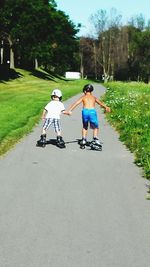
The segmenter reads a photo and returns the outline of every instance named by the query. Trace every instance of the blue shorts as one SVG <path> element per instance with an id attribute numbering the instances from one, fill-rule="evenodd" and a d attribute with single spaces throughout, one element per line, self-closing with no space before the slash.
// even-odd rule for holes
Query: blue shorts
<path id="1" fill-rule="evenodd" d="M 95 128 L 99 128 L 98 120 L 97 115 L 97 113 L 95 109 L 88 109 L 84 108 L 82 111 L 82 116 L 83 128 L 87 130 L 88 129 L 88 125 L 90 122 L 90 128 L 95 129 Z"/>

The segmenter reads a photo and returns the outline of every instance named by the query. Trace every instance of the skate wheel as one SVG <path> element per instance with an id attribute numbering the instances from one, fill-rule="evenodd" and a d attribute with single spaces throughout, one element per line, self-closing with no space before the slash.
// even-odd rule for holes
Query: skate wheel
<path id="1" fill-rule="evenodd" d="M 38 147 L 45 147 L 46 145 L 46 144 L 39 142 L 37 142 L 36 145 Z"/>
<path id="2" fill-rule="evenodd" d="M 57 144 L 57 147 L 62 148 L 66 148 L 65 144 L 59 145 L 61 144 Z"/>
<path id="3" fill-rule="evenodd" d="M 100 151 L 102 151 L 102 147 L 97 147 L 91 146 L 91 150 Z"/>

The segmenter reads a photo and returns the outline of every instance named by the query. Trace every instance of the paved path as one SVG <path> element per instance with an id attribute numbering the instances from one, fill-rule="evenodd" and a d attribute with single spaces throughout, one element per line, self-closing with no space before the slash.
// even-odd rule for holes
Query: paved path
<path id="1" fill-rule="evenodd" d="M 81 106 L 73 111 L 72 117 L 64 116 L 62 120 L 64 132 L 64 138 L 67 143 L 67 148 L 62 150 L 52 145 L 47 145 L 45 149 L 35 147 L 36 140 L 40 137 L 41 124 L 37 127 L 0 161 L 0 267 L 144 267 L 150 265 L 150 202 L 145 199 L 147 181 L 141 177 L 140 170 L 133 163 L 133 156 L 118 139 L 118 135 L 107 123 L 101 110 L 99 114 L 101 129 L 101 139 L 103 143 L 103 151 L 99 152 L 79 149 L 76 139 L 80 138 L 81 126 Z M 101 86 L 95 85 L 95 93 L 98 97 L 105 91 Z M 78 97 L 74 97 L 65 103 L 66 108 Z M 54 137 L 52 128 L 47 135 Z"/>

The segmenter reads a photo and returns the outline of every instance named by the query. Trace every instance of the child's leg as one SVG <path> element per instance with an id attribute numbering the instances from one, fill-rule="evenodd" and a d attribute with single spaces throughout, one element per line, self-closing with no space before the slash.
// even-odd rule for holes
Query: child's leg
<path id="1" fill-rule="evenodd" d="M 43 126 L 41 135 L 40 140 L 40 142 L 44 144 L 45 142 L 46 144 L 46 132 L 50 125 L 50 123 L 49 119 L 45 119 Z"/>
<path id="2" fill-rule="evenodd" d="M 100 128 L 97 128 L 93 129 L 93 142 L 98 145 L 101 145 L 98 137 L 99 129 Z"/>
<path id="3" fill-rule="evenodd" d="M 99 130 L 99 128 L 95 128 L 94 130 L 93 128 L 93 138 L 98 138 Z"/>
<path id="4" fill-rule="evenodd" d="M 82 112 L 82 121 L 83 125 L 82 132 L 82 139 L 85 140 L 87 139 L 88 126 L 89 116 L 89 110 L 87 109 L 83 109 Z"/>
<path id="5" fill-rule="evenodd" d="M 61 143 L 63 142 L 64 143 L 63 139 L 61 135 L 61 129 L 60 120 L 58 119 L 54 119 L 54 126 L 55 132 L 57 136 L 57 141 Z"/>
<path id="6" fill-rule="evenodd" d="M 46 132 L 52 123 L 52 119 L 50 118 L 46 119 L 45 119 L 42 130 L 42 135 L 45 135 L 46 133 Z"/>
<path id="7" fill-rule="evenodd" d="M 61 135 L 61 132 L 60 119 L 53 119 L 53 125 L 57 138 L 57 143 L 56 141 L 57 146 L 61 148 L 65 148 L 65 143 Z"/>
<path id="8" fill-rule="evenodd" d="M 100 144 L 98 134 L 99 136 L 99 125 L 97 117 L 97 115 L 95 112 L 95 119 L 93 115 L 93 117 L 92 120 L 93 118 L 94 120 L 90 122 L 91 127 L 93 130 L 93 138 L 94 142 L 97 142 L 95 143 Z"/>
<path id="9" fill-rule="evenodd" d="M 42 135 L 45 135 L 46 133 L 46 131 L 43 127 L 42 129 Z"/>
<path id="10" fill-rule="evenodd" d="M 57 131 L 56 133 L 57 137 L 60 136 L 61 136 L 61 131 Z"/>
<path id="11" fill-rule="evenodd" d="M 54 130 L 57 136 L 61 136 L 61 132 L 60 121 L 59 119 L 53 119 L 53 124 Z"/>
<path id="12" fill-rule="evenodd" d="M 80 146 L 80 148 L 83 148 L 81 149 L 85 148 L 85 146 L 87 142 L 87 129 L 83 128 L 82 129 L 82 138 L 79 142 Z"/>
<path id="13" fill-rule="evenodd" d="M 98 139 L 99 127 L 98 119 L 96 110 L 95 109 L 91 109 L 90 112 L 90 126 L 92 130 L 93 128 L 93 139 L 96 139 L 94 138 Z"/>
<path id="14" fill-rule="evenodd" d="M 82 138 L 86 140 L 87 138 L 87 129 L 83 128 L 82 131 Z"/>

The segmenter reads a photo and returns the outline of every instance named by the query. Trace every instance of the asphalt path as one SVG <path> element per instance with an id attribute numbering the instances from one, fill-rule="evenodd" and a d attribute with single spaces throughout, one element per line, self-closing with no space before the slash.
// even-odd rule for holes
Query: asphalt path
<path id="1" fill-rule="evenodd" d="M 103 152 L 91 151 L 88 147 L 84 150 L 80 149 L 76 139 L 81 139 L 81 105 L 73 111 L 72 116 L 62 115 L 63 136 L 66 143 L 66 149 L 60 149 L 53 145 L 48 145 L 44 148 L 36 147 L 36 142 L 39 138 L 41 132 L 42 122 L 35 128 L 32 133 L 23 139 L 8 153 L 0 161 L 0 267 L 144 267 L 150 265 L 150 202 L 145 199 L 147 181 L 142 176 L 141 170 L 135 166 L 133 156 L 119 140 L 119 136 L 106 120 L 102 110 L 98 107 L 100 126 L 100 139 L 103 143 Z M 98 97 L 104 93 L 104 88 L 100 85 L 95 85 L 94 94 Z M 67 109 L 79 96 L 75 96 L 64 103 Z M 47 138 L 55 138 L 52 128 L 47 133 Z M 88 139 L 92 139 L 92 133 L 90 129 Z"/>

